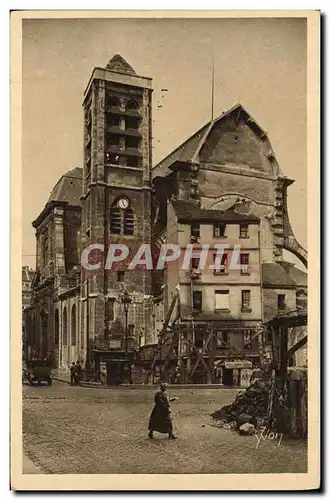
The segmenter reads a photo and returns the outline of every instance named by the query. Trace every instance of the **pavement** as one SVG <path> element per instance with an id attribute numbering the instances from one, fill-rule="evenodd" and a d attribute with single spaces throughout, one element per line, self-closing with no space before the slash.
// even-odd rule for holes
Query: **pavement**
<path id="1" fill-rule="evenodd" d="M 155 440 L 149 440 L 147 436 L 148 419 L 153 405 L 153 392 L 138 388 L 130 390 L 124 387 L 112 390 L 84 387 L 72 387 L 54 380 L 52 387 L 23 385 L 23 434 L 24 454 L 44 473 L 73 474 L 156 473 L 160 474 L 177 473 L 205 474 L 210 473 L 298 473 L 307 471 L 307 446 L 305 441 L 292 441 L 283 439 L 279 446 L 276 440 L 263 440 L 257 445 L 256 436 L 241 436 L 236 432 L 214 426 L 210 413 L 233 401 L 237 393 L 237 389 L 188 388 L 174 387 L 170 389 L 170 396 L 178 396 L 179 400 L 171 404 L 175 432 L 178 436 L 178 440 L 170 441 L 165 435 L 155 434 Z"/>
<path id="2" fill-rule="evenodd" d="M 104 384 L 100 382 L 90 382 L 82 381 L 79 385 L 83 387 L 109 389 L 119 389 L 128 388 L 136 390 L 137 389 L 143 389 L 155 391 L 159 386 L 159 384 L 151 385 L 153 384 L 122 384 L 119 386 L 111 386 Z M 226 386 L 222 384 L 168 384 L 168 388 L 174 388 L 175 390 L 196 388 L 197 389 L 232 389 L 232 387 Z M 69 384 L 70 384 L 70 375 L 67 371 L 53 370 L 52 375 L 53 380 L 55 380 Z M 241 386 L 239 389 L 242 390 Z"/>
<path id="3" fill-rule="evenodd" d="M 41 474 L 42 472 L 42 470 L 25 454 L 23 454 L 23 474 Z"/>

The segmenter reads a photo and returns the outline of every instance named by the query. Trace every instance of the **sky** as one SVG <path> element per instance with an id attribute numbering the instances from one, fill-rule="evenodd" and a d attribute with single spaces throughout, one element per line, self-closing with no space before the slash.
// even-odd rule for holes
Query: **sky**
<path id="1" fill-rule="evenodd" d="M 298 241 L 307 249 L 307 166 L 306 97 L 307 41 L 306 20 L 298 18 L 262 18 L 247 19 L 35 19 L 23 21 L 23 79 L 22 210 L 23 264 L 35 268 L 35 234 L 31 224 L 43 208 L 53 187 L 62 175 L 76 166 L 83 166 L 83 117 L 82 108 L 83 94 L 94 66 L 104 67 L 115 53 L 121 54 L 139 75 L 153 77 L 153 165 L 157 163 L 202 126 L 211 119 L 211 80 L 213 51 L 215 68 L 214 103 L 214 115 L 218 116 L 238 102 L 242 103 L 263 129 L 267 132 L 282 172 L 296 182 L 288 188 L 288 203 L 290 220 Z M 297 263 L 295 258 L 286 254 L 286 258 Z M 167 88 L 168 92 L 161 94 L 161 88 Z"/>

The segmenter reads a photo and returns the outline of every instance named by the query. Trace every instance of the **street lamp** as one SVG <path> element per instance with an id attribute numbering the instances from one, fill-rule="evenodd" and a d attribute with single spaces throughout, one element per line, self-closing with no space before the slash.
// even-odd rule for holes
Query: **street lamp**
<path id="1" fill-rule="evenodd" d="M 122 300 L 125 316 L 125 352 L 127 358 L 128 350 L 128 315 L 129 305 L 131 304 L 132 300 L 130 296 L 127 291 L 126 289 L 123 295 Z"/>

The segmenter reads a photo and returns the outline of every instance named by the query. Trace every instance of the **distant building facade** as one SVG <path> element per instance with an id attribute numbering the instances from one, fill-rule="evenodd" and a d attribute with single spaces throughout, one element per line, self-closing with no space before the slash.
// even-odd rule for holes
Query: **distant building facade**
<path id="1" fill-rule="evenodd" d="M 95 68 L 84 94 L 84 165 L 65 174 L 56 185 L 44 209 L 33 224 L 36 231 L 37 258 L 32 300 L 30 338 L 35 350 L 42 355 L 51 354 L 57 368 L 67 369 L 71 362 L 78 359 L 97 374 L 106 363 L 108 383 L 118 383 L 124 379 L 129 359 L 132 379 L 152 381 L 148 374 L 151 364 L 160 367 L 165 363 L 161 351 L 155 363 L 155 350 L 163 333 L 164 323 L 178 332 L 170 370 L 180 374 L 181 380 L 199 383 L 221 382 L 226 385 L 244 385 L 250 372 L 267 350 L 268 336 L 260 333 L 271 318 L 282 313 L 298 314 L 306 308 L 307 287 L 306 274 L 283 260 L 283 248 L 292 251 L 306 266 L 307 253 L 296 240 L 289 222 L 287 207 L 287 188 L 293 181 L 282 175 L 267 135 L 240 103 L 204 126 L 156 166 L 152 168 L 152 79 L 139 76 L 121 56 L 115 55 L 105 68 Z M 183 249 L 192 244 L 196 253 L 203 243 L 210 245 L 209 257 L 213 259 L 215 244 L 225 245 L 220 269 L 216 273 L 208 268 L 199 269 L 199 259 L 194 256 L 187 270 L 181 269 L 179 260 L 161 270 L 148 270 L 142 265 L 129 272 L 124 261 L 111 270 L 101 267 L 89 272 L 80 263 L 81 252 L 93 242 L 104 246 L 105 251 L 113 244 L 127 244 L 133 256 L 142 244 L 151 245 L 156 256 L 163 243 L 173 243 Z M 240 271 L 230 268 L 234 245 L 240 245 Z M 125 289 L 131 300 L 125 311 Z M 95 263 L 102 258 L 94 254 Z"/>

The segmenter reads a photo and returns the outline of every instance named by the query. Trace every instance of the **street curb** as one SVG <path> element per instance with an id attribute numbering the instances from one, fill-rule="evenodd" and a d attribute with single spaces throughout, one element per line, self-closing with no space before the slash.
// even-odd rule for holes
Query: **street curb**
<path id="1" fill-rule="evenodd" d="M 80 382 L 79 386 L 85 387 L 105 389 L 113 390 L 120 389 L 139 389 L 154 390 L 159 387 L 159 384 L 121 384 L 117 386 L 111 386 L 95 382 Z M 168 388 L 177 390 L 184 389 L 223 389 L 240 390 L 244 390 L 244 387 L 234 387 L 215 384 L 168 384 Z M 70 385 L 69 380 L 62 378 L 58 376 L 52 376 L 53 379 Z"/>

